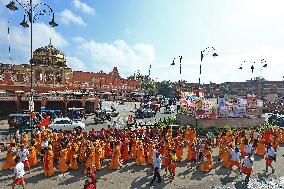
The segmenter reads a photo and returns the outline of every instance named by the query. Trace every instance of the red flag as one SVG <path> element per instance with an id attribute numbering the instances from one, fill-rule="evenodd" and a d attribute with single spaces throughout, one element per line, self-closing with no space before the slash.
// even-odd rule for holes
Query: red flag
<path id="1" fill-rule="evenodd" d="M 50 116 L 48 116 L 48 117 L 42 120 L 37 126 L 41 127 L 42 126 L 49 126 L 50 124 Z"/>

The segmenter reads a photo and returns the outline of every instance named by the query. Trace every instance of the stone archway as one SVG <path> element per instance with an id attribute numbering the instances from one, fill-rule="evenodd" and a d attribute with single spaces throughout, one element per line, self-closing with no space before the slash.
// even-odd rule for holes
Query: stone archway
<path id="1" fill-rule="evenodd" d="M 16 101 L 0 101 L 0 116 L 7 116 L 12 113 L 17 113 L 17 105 Z"/>
<path id="2" fill-rule="evenodd" d="M 46 109 L 53 110 L 61 110 L 63 114 L 65 111 L 65 105 L 64 101 L 47 101 L 46 105 Z"/>
<path id="3" fill-rule="evenodd" d="M 67 108 L 82 108 L 82 102 L 80 101 L 69 101 L 67 104 Z"/>

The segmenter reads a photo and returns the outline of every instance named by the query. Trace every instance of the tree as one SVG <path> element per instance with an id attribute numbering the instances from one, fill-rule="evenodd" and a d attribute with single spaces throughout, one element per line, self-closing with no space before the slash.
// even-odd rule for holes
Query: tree
<path id="1" fill-rule="evenodd" d="M 257 81 L 259 81 L 262 82 L 267 80 L 263 77 L 256 77 L 255 80 Z"/>
<path id="2" fill-rule="evenodd" d="M 139 73 L 138 73 L 135 78 L 140 81 L 141 85 L 141 89 L 145 91 L 147 94 L 152 95 L 156 95 L 157 93 L 157 89 L 156 82 L 152 79 L 151 79 L 149 75 L 143 75 Z"/>
<path id="3" fill-rule="evenodd" d="M 158 84 L 158 94 L 162 95 L 166 97 L 170 97 L 169 96 L 172 92 L 173 89 L 170 81 L 167 81 L 165 80 L 161 82 Z"/>

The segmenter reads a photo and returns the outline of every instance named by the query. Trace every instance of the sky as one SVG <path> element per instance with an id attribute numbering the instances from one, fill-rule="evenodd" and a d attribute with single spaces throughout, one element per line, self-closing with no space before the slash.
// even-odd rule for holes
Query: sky
<path id="1" fill-rule="evenodd" d="M 33 49 L 48 45 L 50 37 L 54 46 L 65 53 L 67 57 L 67 65 L 75 70 L 95 72 L 99 71 L 110 72 L 115 65 L 123 77 L 139 72 L 147 75 L 151 64 L 151 77 L 156 80 L 168 80 L 175 81 L 182 79 L 191 82 L 198 82 L 198 78 L 201 77 L 201 83 L 233 81 L 244 81 L 254 77 L 263 77 L 268 80 L 284 80 L 284 21 L 284 0 L 149 0 L 48 0 L 37 0 L 33 3 L 48 3 L 55 13 L 55 21 L 60 25 L 55 28 L 51 28 L 48 23 L 52 18 L 48 15 L 41 16 L 35 23 L 33 29 Z M 1 0 L 0 5 L 0 62 L 17 64 L 28 63 L 30 54 L 30 30 L 20 27 L 19 23 L 23 20 L 24 10 L 18 5 L 19 10 L 11 12 L 5 6 L 10 0 Z M 200 52 L 208 47 L 211 49 L 204 57 L 203 61 L 200 60 Z M 183 73 L 179 74 L 179 56 L 183 57 L 181 63 Z M 9 60 L 8 46 L 10 42 L 12 60 Z M 265 59 L 268 66 L 263 68 L 260 59 Z M 37 6 L 35 13 L 43 10 L 44 6 Z M 202 63 L 202 75 L 199 74 L 199 67 Z M 9 24 L 10 34 L 8 41 L 7 29 Z M 174 58 L 176 62 L 176 66 L 170 66 Z M 253 63 L 255 68 L 253 74 L 250 68 Z M 219 57 L 211 56 L 215 51 Z M 238 69 L 242 64 L 243 70 Z M 22 3 L 26 0 L 17 0 Z"/>

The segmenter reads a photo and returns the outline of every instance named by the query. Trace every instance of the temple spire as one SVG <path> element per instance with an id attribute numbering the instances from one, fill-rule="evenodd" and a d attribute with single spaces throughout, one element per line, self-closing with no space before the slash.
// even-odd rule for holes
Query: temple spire
<path id="1" fill-rule="evenodd" d="M 51 46 L 52 45 L 51 42 L 51 37 L 50 40 L 49 45 Z"/>

